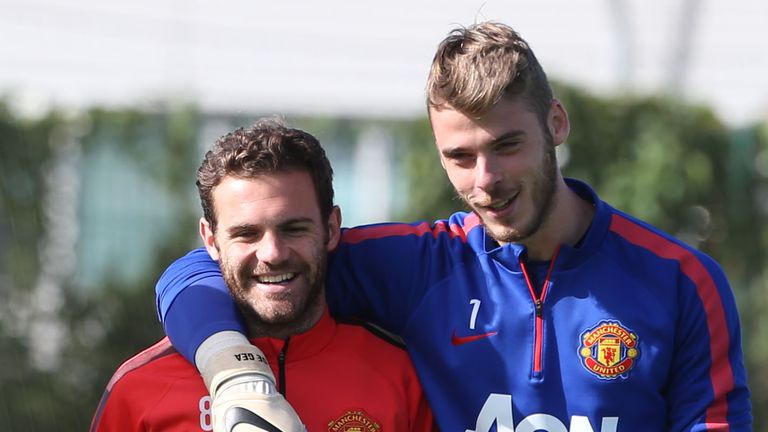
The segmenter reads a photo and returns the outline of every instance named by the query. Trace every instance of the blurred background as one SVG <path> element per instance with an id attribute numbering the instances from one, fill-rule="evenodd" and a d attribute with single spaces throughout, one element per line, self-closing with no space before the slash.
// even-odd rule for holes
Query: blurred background
<path id="1" fill-rule="evenodd" d="M 341 0 L 264 2 L 229 0 L 213 2 L 170 0 L 98 1 L 0 0 L 0 426 L 3 431 L 85 431 L 107 381 L 119 363 L 163 336 L 154 306 L 154 283 L 170 261 L 200 244 L 196 232 L 200 212 L 193 177 L 205 149 L 220 135 L 265 115 L 282 115 L 291 125 L 308 129 L 325 144 L 336 172 L 335 187 L 346 225 L 389 220 L 436 219 L 460 208 L 438 163 L 424 110 L 424 83 L 436 44 L 454 27 L 484 20 L 498 20 L 514 26 L 530 42 L 570 113 L 573 133 L 559 155 L 566 175 L 588 180 L 607 201 L 672 233 L 717 258 L 727 272 L 740 307 L 745 353 L 752 392 L 756 432 L 768 429 L 768 335 L 768 88 L 768 3 L 761 0 L 581 0 L 475 0 L 347 2 Z"/>

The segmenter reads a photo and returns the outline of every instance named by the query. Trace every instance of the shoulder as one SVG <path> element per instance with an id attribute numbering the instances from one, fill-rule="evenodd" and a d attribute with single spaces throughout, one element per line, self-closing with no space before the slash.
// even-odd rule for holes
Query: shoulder
<path id="1" fill-rule="evenodd" d="M 166 381 L 171 381 L 179 379 L 198 376 L 196 369 L 183 358 L 173 347 L 170 341 L 166 337 L 125 361 L 115 372 L 107 385 L 107 392 L 112 391 L 118 384 L 122 387 L 133 385 L 147 385 L 156 386 Z"/>
<path id="2" fill-rule="evenodd" d="M 725 306 L 728 310 L 733 309 L 733 294 L 724 272 L 718 263 L 704 252 L 698 250 L 669 234 L 644 222 L 618 211 L 614 210 L 609 229 L 615 240 L 603 254 L 614 266 L 622 268 L 627 274 L 634 274 L 637 278 L 661 287 L 678 287 L 677 293 L 690 300 L 695 299 L 696 303 L 705 308 L 708 316 L 721 316 L 721 312 L 715 313 Z"/>
<path id="3" fill-rule="evenodd" d="M 666 232 L 643 221 L 612 208 L 609 230 L 616 238 L 623 242 L 629 247 L 634 247 L 637 251 L 651 254 L 659 259 L 670 260 L 684 266 L 701 265 L 706 267 L 719 269 L 719 265 L 709 256 Z"/>
<path id="4" fill-rule="evenodd" d="M 342 244 L 355 244 L 369 240 L 386 239 L 439 239 L 457 240 L 466 243 L 469 233 L 481 225 L 478 217 L 472 213 L 456 212 L 447 219 L 442 219 L 432 222 L 422 221 L 406 223 L 400 223 L 394 222 L 365 225 L 344 229 L 342 233 Z"/>
<path id="5" fill-rule="evenodd" d="M 395 369 L 401 368 L 405 365 L 410 368 L 410 359 L 402 339 L 396 335 L 368 322 L 352 318 L 336 319 L 337 327 L 335 341 L 343 343 L 343 349 L 356 352 L 355 356 L 364 358 L 366 362 L 378 368 L 391 366 Z"/>
<path id="6" fill-rule="evenodd" d="M 350 319 L 337 320 L 335 335 L 325 352 L 326 358 L 334 359 L 334 367 L 342 367 L 346 375 L 356 376 L 358 380 L 369 384 L 386 382 L 402 390 L 418 385 L 418 381 L 412 361 L 404 345 L 399 338 L 369 323 Z"/>
<path id="7" fill-rule="evenodd" d="M 400 351 L 405 351 L 405 345 L 402 338 L 372 323 L 362 320 L 354 318 L 336 318 L 338 330 L 346 336 L 350 336 L 362 340 L 365 344 L 380 345 L 387 350 Z"/>
<path id="8" fill-rule="evenodd" d="M 92 420 L 91 431 L 108 430 L 139 430 L 141 423 L 150 419 L 151 415 L 159 408 L 165 417 L 172 416 L 176 413 L 189 412 L 189 405 L 180 398 L 199 398 L 199 394 L 206 394 L 204 385 L 195 368 L 173 349 L 168 339 L 164 339 L 124 362 L 116 371 L 107 385 Z M 176 387 L 176 391 L 169 390 Z"/>

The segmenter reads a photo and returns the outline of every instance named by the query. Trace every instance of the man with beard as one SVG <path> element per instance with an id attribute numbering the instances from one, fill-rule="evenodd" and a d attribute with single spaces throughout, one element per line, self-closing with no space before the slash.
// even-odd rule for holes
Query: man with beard
<path id="1" fill-rule="evenodd" d="M 259 351 L 247 348 L 234 354 L 204 359 L 209 367 L 227 369 L 227 375 L 215 375 L 205 384 L 196 369 L 174 350 L 167 338 L 124 363 L 111 379 L 92 424 L 91 431 L 189 431 L 193 430 L 262 431 L 312 431 L 402 431 L 425 432 L 433 430 L 434 421 L 406 351 L 374 330 L 359 324 L 338 322 L 329 316 L 325 301 L 325 275 L 328 252 L 337 246 L 340 234 L 340 209 L 333 205 L 332 170 L 322 148 L 312 135 L 267 119 L 248 129 L 239 129 L 221 138 L 205 156 L 196 178 L 204 215 L 200 221 L 200 234 L 210 258 L 218 262 L 230 295 L 243 317 L 244 328 Z M 259 381 L 230 373 L 233 368 L 260 375 Z M 210 399 L 206 385 L 217 390 Z M 260 395 L 240 404 L 244 396 Z M 226 347 L 226 336 L 218 343 Z"/>
<path id="2" fill-rule="evenodd" d="M 454 188 L 470 209 L 434 223 L 384 224 L 342 230 L 340 244 L 329 259 L 328 298 L 332 313 L 357 314 L 404 338 L 441 429 L 471 432 L 506 431 L 590 432 L 750 430 L 751 414 L 735 300 L 725 276 L 716 261 L 667 234 L 609 206 L 585 183 L 561 176 L 554 149 L 565 141 L 571 128 L 565 106 L 554 97 L 545 74 L 528 44 L 512 29 L 499 23 L 481 23 L 453 31 L 438 47 L 427 84 L 427 108 L 441 164 Z M 180 317 L 199 314 L 214 285 L 191 280 L 187 277 L 212 265 L 204 253 L 193 253 L 174 263 L 158 284 L 158 304 L 168 333 L 176 345 L 208 375 L 199 353 L 210 351 L 219 337 L 214 330 L 234 328 L 232 316 L 215 323 L 201 317 L 185 328 Z"/>

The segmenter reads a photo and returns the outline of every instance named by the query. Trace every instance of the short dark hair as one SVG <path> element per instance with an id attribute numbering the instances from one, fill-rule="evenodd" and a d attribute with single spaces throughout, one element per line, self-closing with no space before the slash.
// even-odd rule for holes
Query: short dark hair
<path id="1" fill-rule="evenodd" d="M 204 216 L 211 226 L 211 230 L 215 232 L 217 222 L 215 212 L 212 191 L 227 175 L 241 178 L 251 178 L 267 173 L 273 173 L 297 170 L 308 172 L 312 178 L 323 221 L 328 219 L 334 206 L 334 194 L 332 182 L 333 172 L 324 150 L 314 136 L 302 130 L 288 127 L 278 120 L 272 119 L 262 119 L 249 128 L 239 128 L 218 139 L 211 150 L 207 152 L 198 170 L 196 183 L 200 198 Z"/>

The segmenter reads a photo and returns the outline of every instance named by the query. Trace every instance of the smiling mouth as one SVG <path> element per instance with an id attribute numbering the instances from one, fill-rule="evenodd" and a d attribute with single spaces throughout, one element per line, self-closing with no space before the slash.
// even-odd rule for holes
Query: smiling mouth
<path id="1" fill-rule="evenodd" d="M 286 273 L 274 275 L 266 275 L 256 276 L 255 278 L 258 283 L 265 284 L 279 284 L 294 279 L 297 275 L 297 273 L 290 272 Z"/>
<path id="2" fill-rule="evenodd" d="M 491 205 L 485 206 L 483 207 L 487 209 L 488 209 L 492 211 L 498 211 L 503 209 L 509 206 L 509 205 L 512 201 L 512 199 L 508 199 Z"/>
<path id="3" fill-rule="evenodd" d="M 477 208 L 478 207 L 486 211 L 495 213 L 500 212 L 510 207 L 510 206 L 518 197 L 519 193 L 515 193 L 512 197 L 506 199 L 493 201 L 486 205 L 477 204 Z"/>

